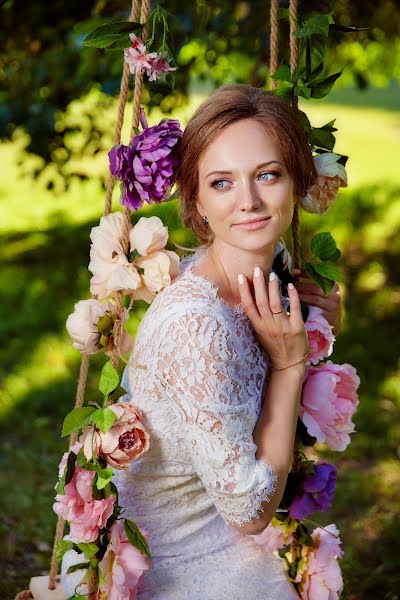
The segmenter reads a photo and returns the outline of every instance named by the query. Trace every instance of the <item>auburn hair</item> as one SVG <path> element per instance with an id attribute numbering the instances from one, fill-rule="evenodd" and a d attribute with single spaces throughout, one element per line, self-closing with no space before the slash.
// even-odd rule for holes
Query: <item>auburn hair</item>
<path id="1" fill-rule="evenodd" d="M 305 196 L 309 187 L 316 181 L 317 174 L 311 150 L 304 132 L 300 126 L 291 107 L 283 100 L 271 92 L 245 84 L 226 84 L 215 91 L 198 107 L 185 128 L 181 142 L 181 163 L 177 177 L 180 194 L 180 214 L 183 224 L 194 232 L 197 238 L 207 246 L 213 241 L 213 233 L 205 223 L 196 206 L 198 190 L 198 165 L 203 154 L 216 137 L 229 125 L 242 119 L 253 118 L 265 128 L 266 132 L 279 147 L 286 167 L 294 183 L 294 194 L 296 198 Z"/>

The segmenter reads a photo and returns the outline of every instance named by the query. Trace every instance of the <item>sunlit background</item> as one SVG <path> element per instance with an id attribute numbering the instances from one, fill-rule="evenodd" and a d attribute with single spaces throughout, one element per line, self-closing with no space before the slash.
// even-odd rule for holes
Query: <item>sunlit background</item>
<path id="1" fill-rule="evenodd" d="M 48 571 L 56 518 L 52 509 L 58 462 L 68 443 L 59 437 L 64 416 L 73 406 L 80 359 L 64 327 L 76 301 L 89 297 L 89 232 L 97 224 L 104 208 L 104 185 L 116 116 L 116 98 L 108 95 L 102 85 L 93 81 L 89 89 L 56 111 L 55 126 L 63 141 L 54 150 L 53 162 L 46 165 L 44 158 L 25 150 L 35 134 L 20 121 L 4 136 L 0 145 L 1 247 L 1 373 L 0 404 L 1 448 L 0 529 L 2 554 L 0 598 L 12 598 L 18 590 L 25 589 L 30 577 Z M 350 156 L 347 165 L 349 188 L 341 190 L 335 206 L 323 217 L 300 213 L 304 257 L 313 233 L 330 230 L 342 252 L 344 328 L 335 345 L 333 362 L 354 364 L 361 378 L 360 404 L 354 419 L 357 428 L 350 445 L 342 454 L 317 444 L 316 451 L 338 467 L 337 492 L 332 510 L 314 515 L 317 524 L 337 523 L 345 549 L 341 566 L 351 600 L 399 600 L 400 428 L 399 318 L 400 298 L 400 174 L 398 149 L 400 140 L 400 68 L 394 57 L 400 46 L 396 37 L 386 40 L 378 36 L 367 44 L 353 39 L 335 49 L 332 63 L 350 65 L 327 99 L 299 103 L 315 127 L 336 119 L 336 152 Z M 207 65 L 207 37 L 181 45 L 177 63 L 183 67 L 196 56 L 190 79 L 187 104 L 176 87 L 174 102 L 168 96 L 162 105 L 184 124 L 211 87 L 212 80 L 199 79 Z M 158 214 L 169 227 L 171 244 L 196 245 L 193 236 L 180 225 L 175 200 L 160 206 L 144 206 L 133 218 Z M 227 59 L 223 52 L 208 69 L 216 82 L 233 80 L 232 69 L 247 78 L 252 60 L 238 52 Z M 94 399 L 102 356 L 91 360 L 87 397 Z M 148 305 L 140 302 L 128 325 L 133 335 Z M 130 103 L 126 111 L 123 141 L 128 142 L 131 113 Z M 149 115 L 149 124 L 156 124 L 165 114 L 155 107 Z M 116 185 L 112 209 L 119 209 L 119 189 Z M 41 96 L 46 98 L 46 85 L 41 85 Z M 29 58 L 40 62 L 40 52 Z M 308 10 L 319 3 L 307 2 Z M 120 73 L 121 59 L 114 70 Z"/>

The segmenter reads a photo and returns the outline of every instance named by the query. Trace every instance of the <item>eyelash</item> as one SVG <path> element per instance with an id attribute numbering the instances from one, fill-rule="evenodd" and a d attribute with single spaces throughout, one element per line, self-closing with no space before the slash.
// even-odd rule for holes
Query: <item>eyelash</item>
<path id="1" fill-rule="evenodd" d="M 217 179 L 212 182 L 211 185 L 214 189 L 225 189 L 222 187 L 220 187 L 216 185 L 216 184 L 220 182 L 229 181 L 226 179 Z M 273 176 L 278 177 L 281 175 L 277 172 L 263 172 L 257 177 L 261 177 L 263 175 L 275 175 Z M 267 180 L 261 180 L 264 181 L 269 181 Z"/>

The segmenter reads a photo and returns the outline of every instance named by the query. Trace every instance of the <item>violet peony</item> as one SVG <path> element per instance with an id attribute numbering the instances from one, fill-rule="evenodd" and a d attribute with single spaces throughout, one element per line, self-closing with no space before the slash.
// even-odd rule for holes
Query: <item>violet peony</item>
<path id="1" fill-rule="evenodd" d="M 326 442 L 331 448 L 341 451 L 345 449 L 350 442 L 349 434 L 356 430 L 351 420 L 359 402 L 357 394 L 357 389 L 360 383 L 360 379 L 354 367 L 346 363 L 342 365 L 332 363 L 332 360 L 314 367 L 308 367 L 305 375 L 299 411 L 299 415 L 309 434 L 317 438 L 318 442 Z"/>
<path id="2" fill-rule="evenodd" d="M 145 201 L 150 204 L 164 200 L 175 181 L 178 167 L 180 162 L 179 149 L 179 144 L 182 133 L 178 120 L 163 119 L 157 126 L 147 127 L 138 135 L 134 138 L 130 146 L 119 145 L 113 147 L 109 153 L 110 169 L 111 174 L 121 180 L 123 192 L 121 201 L 123 205 L 137 211 Z"/>
<path id="3" fill-rule="evenodd" d="M 305 323 L 309 344 L 309 354 L 306 365 L 314 364 L 314 365 L 325 358 L 329 357 L 332 354 L 335 338 L 332 332 L 332 327 L 326 319 L 322 315 L 323 310 L 319 307 L 309 305 L 309 314 Z"/>
<path id="4" fill-rule="evenodd" d="M 296 495 L 291 504 L 289 511 L 290 516 L 294 519 L 301 520 L 316 511 L 324 511 L 331 508 L 332 501 L 336 485 L 336 466 L 322 461 L 313 463 L 315 474 L 308 474 L 298 490 Z"/>

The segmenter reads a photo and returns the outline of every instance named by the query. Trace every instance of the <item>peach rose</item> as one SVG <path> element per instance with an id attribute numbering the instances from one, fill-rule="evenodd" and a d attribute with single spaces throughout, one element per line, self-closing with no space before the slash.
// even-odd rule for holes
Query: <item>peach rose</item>
<path id="1" fill-rule="evenodd" d="M 276 551 L 291 543 L 293 539 L 293 532 L 297 526 L 297 522 L 293 521 L 292 527 L 288 527 L 286 523 L 283 523 L 274 517 L 273 516 L 271 523 L 259 534 L 250 536 L 256 544 L 262 547 L 267 552 L 271 552 Z"/>
<path id="2" fill-rule="evenodd" d="M 98 429 L 91 426 L 84 429 L 79 440 L 83 445 L 83 450 L 87 460 L 92 460 L 92 454 L 95 453 L 96 457 L 103 456 L 109 465 L 114 468 L 119 470 L 123 470 L 128 468 L 130 462 L 136 459 L 142 454 L 148 450 L 150 446 L 150 436 L 141 421 L 142 413 L 130 403 L 124 402 L 120 402 L 107 407 L 116 414 L 116 420 L 113 426 L 104 434 Z"/>
<path id="3" fill-rule="evenodd" d="M 144 286 L 148 288 L 151 292 L 157 292 L 168 286 L 171 282 L 180 272 L 179 261 L 179 257 L 175 252 L 167 250 L 161 250 L 150 253 L 150 255 L 139 258 L 134 261 L 135 266 L 144 270 L 142 277 Z"/>
<path id="4" fill-rule="evenodd" d="M 168 240 L 168 228 L 164 225 L 160 218 L 156 216 L 148 217 L 141 217 L 133 228 L 130 233 L 130 240 L 131 250 L 136 250 L 143 256 L 164 248 Z"/>
<path id="5" fill-rule="evenodd" d="M 324 214 L 335 201 L 339 187 L 348 187 L 347 174 L 344 166 L 337 161 L 342 157 L 333 153 L 328 152 L 317 155 L 314 160 L 318 175 L 316 183 L 308 189 L 306 196 L 300 199 L 300 203 L 303 209 L 311 213 Z"/>

